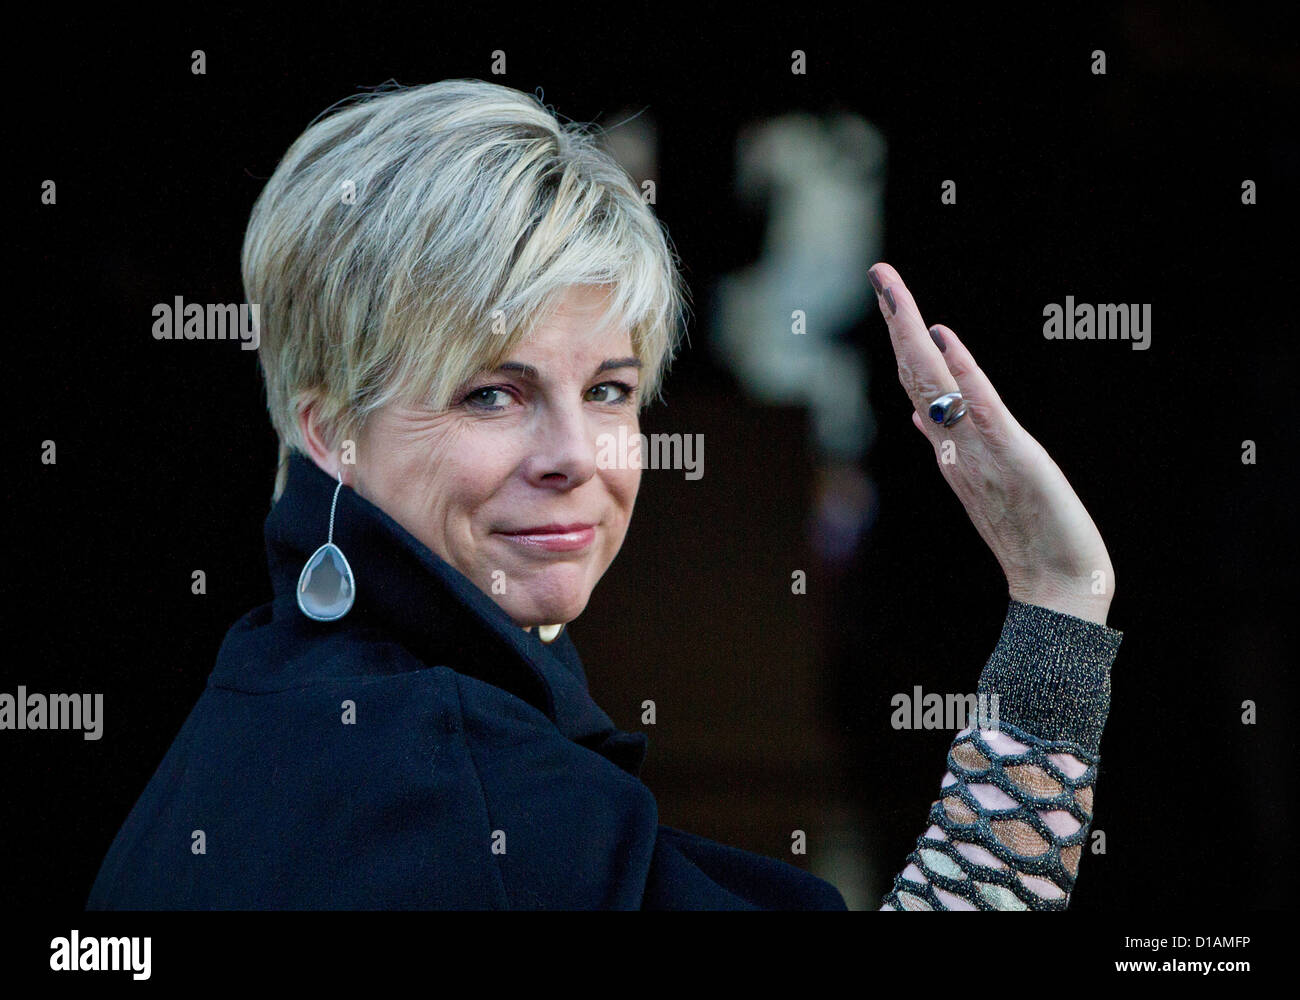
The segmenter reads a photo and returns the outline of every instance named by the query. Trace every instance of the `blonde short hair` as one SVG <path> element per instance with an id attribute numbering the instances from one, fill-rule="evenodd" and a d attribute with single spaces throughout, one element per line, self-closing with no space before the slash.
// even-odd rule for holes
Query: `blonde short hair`
<path id="1" fill-rule="evenodd" d="M 642 363 L 641 406 L 657 395 L 685 327 L 688 295 L 671 242 L 635 183 L 604 148 L 590 125 L 563 123 L 534 97 L 485 80 L 452 79 L 414 88 L 392 86 L 347 99 L 324 113 L 292 144 L 254 205 L 243 245 L 242 274 L 247 302 L 260 304 L 259 352 L 270 416 L 281 445 L 274 498 L 281 496 L 290 451 L 305 451 L 297 415 L 312 404 L 330 444 L 357 436 L 370 412 L 390 402 L 419 400 L 440 409 L 449 405 L 455 390 L 479 371 L 500 364 L 551 310 L 569 285 L 609 285 L 608 308 L 602 319 L 628 327 L 634 352 Z"/>

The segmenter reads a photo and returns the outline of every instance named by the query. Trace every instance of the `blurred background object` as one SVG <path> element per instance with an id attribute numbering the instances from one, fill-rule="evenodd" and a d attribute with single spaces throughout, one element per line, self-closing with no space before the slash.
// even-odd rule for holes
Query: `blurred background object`
<path id="1" fill-rule="evenodd" d="M 810 413 L 817 486 L 809 530 L 816 553 L 828 564 L 843 565 L 851 556 L 875 514 L 875 489 L 864 467 L 877 430 L 868 395 L 869 375 L 864 357 L 846 335 L 878 307 L 866 271 L 882 252 L 887 143 L 881 133 L 856 113 L 842 111 L 823 115 L 793 112 L 751 124 L 737 136 L 735 190 L 742 201 L 763 206 L 766 223 L 760 258 L 751 265 L 718 278 L 708 329 L 711 348 L 730 367 L 751 399 L 770 404 L 804 406 Z"/>

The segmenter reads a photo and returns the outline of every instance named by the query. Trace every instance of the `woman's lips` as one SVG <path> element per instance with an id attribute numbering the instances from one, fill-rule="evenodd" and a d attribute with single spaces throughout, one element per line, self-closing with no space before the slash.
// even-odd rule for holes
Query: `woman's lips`
<path id="1" fill-rule="evenodd" d="M 515 532 L 499 532 L 503 537 L 517 544 L 530 548 L 556 552 L 566 552 L 584 549 L 593 543 L 595 534 L 594 525 L 546 525 Z"/>

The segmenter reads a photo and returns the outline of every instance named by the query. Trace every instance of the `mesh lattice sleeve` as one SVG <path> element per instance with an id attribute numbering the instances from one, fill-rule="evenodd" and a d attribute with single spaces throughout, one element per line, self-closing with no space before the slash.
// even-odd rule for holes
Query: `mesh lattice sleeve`
<path id="1" fill-rule="evenodd" d="M 1099 744 L 1110 702 L 1110 671 L 1123 634 L 1115 629 L 1012 599 L 999 641 L 981 676 L 977 693 L 996 698 L 996 723 L 958 733 L 951 746 L 939 799 L 932 804 L 929 829 L 921 836 L 881 908 L 897 910 L 1014 909 L 1063 910 L 1068 904 L 1092 817 Z"/>

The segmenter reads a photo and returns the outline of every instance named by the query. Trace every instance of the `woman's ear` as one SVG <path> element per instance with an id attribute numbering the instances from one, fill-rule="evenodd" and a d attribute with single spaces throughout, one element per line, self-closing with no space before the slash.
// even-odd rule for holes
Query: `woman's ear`
<path id="1" fill-rule="evenodd" d="M 342 468 L 341 457 L 337 451 L 329 446 L 328 439 L 319 419 L 318 409 L 315 402 L 309 402 L 298 408 L 298 428 L 308 456 L 320 468 L 332 478 L 338 479 Z"/>

